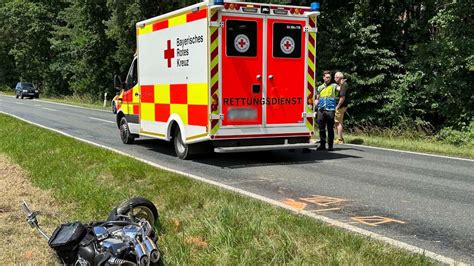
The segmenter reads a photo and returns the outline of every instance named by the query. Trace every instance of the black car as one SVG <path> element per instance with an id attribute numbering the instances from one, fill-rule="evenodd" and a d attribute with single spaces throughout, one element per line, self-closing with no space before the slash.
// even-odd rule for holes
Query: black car
<path id="1" fill-rule="evenodd" d="M 16 98 L 20 98 L 19 97 L 22 99 L 25 97 L 35 98 L 39 98 L 39 91 L 37 88 L 36 89 L 32 83 L 20 82 L 18 82 L 15 88 L 15 92 Z"/>

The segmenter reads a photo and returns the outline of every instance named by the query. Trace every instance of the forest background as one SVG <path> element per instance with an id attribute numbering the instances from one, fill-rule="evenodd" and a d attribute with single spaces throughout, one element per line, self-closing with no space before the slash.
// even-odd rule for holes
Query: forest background
<path id="1" fill-rule="evenodd" d="M 318 21 L 317 62 L 317 78 L 320 83 L 322 70 L 342 71 L 348 80 L 351 100 L 348 111 L 347 124 L 349 130 L 405 132 L 432 136 L 459 146 L 474 140 L 474 97 L 472 85 L 474 81 L 474 2 L 464 0 L 348 0 L 321 0 L 321 15 Z M 115 73 L 124 77 L 135 51 L 135 23 L 200 1 L 180 0 L 171 1 L 151 0 L 0 0 L 0 90 L 10 90 L 19 81 L 34 82 L 40 89 L 43 95 L 54 96 L 74 95 L 88 99 L 100 99 L 104 93 L 115 94 L 112 81 Z M 258 1 L 252 1 L 309 6 L 311 1 Z"/>

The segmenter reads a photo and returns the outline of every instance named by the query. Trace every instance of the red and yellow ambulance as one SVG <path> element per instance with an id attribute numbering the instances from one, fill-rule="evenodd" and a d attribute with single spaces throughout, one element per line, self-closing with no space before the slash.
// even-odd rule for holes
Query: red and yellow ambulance
<path id="1" fill-rule="evenodd" d="M 310 7 L 217 1 L 203 2 L 141 22 L 136 24 L 137 53 L 130 67 L 124 86 L 121 105 L 116 118 L 122 141 L 127 144 L 140 136 L 152 137 L 174 142 L 176 154 L 183 159 L 204 146 L 211 146 L 215 152 L 232 152 L 306 148 L 315 146 L 309 141 L 314 133 L 313 106 L 315 83 L 315 49 L 319 3 L 313 3 Z"/>

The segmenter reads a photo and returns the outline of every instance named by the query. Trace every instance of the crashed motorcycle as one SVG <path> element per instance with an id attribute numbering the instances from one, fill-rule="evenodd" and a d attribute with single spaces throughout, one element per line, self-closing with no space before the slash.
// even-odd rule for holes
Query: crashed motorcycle
<path id="1" fill-rule="evenodd" d="M 158 218 L 157 208 L 152 202 L 144 198 L 133 198 L 124 202 L 111 211 L 106 221 L 96 221 L 85 224 L 78 222 L 65 223 L 58 226 L 50 237 L 41 229 L 38 223 L 37 216 L 41 213 L 31 210 L 24 200 L 21 206 L 27 217 L 27 222 L 34 228 L 47 240 L 49 245 L 55 252 L 58 258 L 63 264 L 84 266 L 95 265 L 135 265 L 142 266 L 163 264 L 157 244 L 157 235 L 153 227 Z"/>

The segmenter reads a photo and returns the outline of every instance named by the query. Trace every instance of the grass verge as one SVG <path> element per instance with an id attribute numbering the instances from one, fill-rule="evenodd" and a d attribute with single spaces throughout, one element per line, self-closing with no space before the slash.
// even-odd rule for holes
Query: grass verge
<path id="1" fill-rule="evenodd" d="M 68 217 L 85 221 L 92 219 L 103 219 L 114 205 L 131 196 L 144 196 L 156 203 L 160 213 L 159 243 L 168 264 L 178 264 L 319 264 L 426 265 L 432 263 L 428 258 L 400 250 L 379 242 L 322 224 L 309 218 L 292 214 L 282 209 L 172 173 L 157 169 L 136 160 L 65 137 L 20 121 L 0 113 L 0 153 L 5 154 L 24 169 L 35 186 L 52 191 L 54 198 L 67 205 L 77 206 L 73 212 L 68 213 Z"/>
<path id="2" fill-rule="evenodd" d="M 472 142 L 466 145 L 461 146 L 457 146 L 430 139 L 414 139 L 392 136 L 384 136 L 360 133 L 361 134 L 347 134 L 344 136 L 346 143 L 357 144 L 361 144 L 371 146 L 396 149 L 417 152 L 427 153 L 440 155 L 453 156 L 474 159 L 474 146 Z"/>

